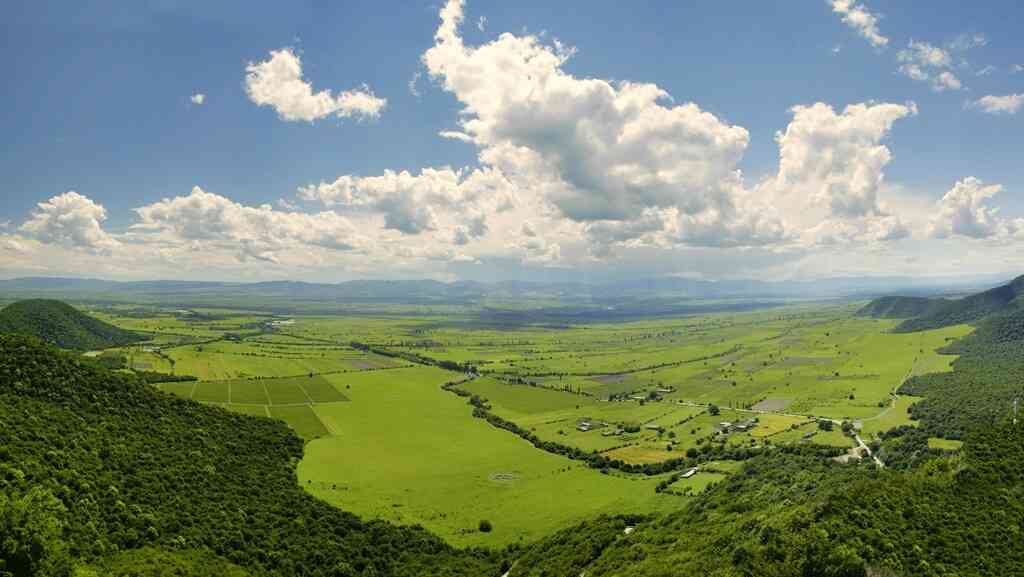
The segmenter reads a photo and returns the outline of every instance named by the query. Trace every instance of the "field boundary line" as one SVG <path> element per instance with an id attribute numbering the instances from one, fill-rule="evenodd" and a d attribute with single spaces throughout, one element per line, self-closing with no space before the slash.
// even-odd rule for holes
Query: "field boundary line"
<path id="1" fill-rule="evenodd" d="M 314 404 L 314 402 L 312 398 L 305 389 L 300 383 L 296 382 L 296 386 L 298 386 L 303 393 L 310 405 Z"/>
<path id="2" fill-rule="evenodd" d="M 197 380 L 193 382 L 192 388 L 189 395 L 189 400 L 193 399 L 195 393 L 197 388 L 200 381 L 198 380 Z"/>
<path id="3" fill-rule="evenodd" d="M 307 406 L 309 406 L 310 410 L 314 415 L 320 423 L 329 436 L 337 436 L 337 435 L 333 428 L 327 424 L 315 410 L 315 405 L 311 404 Z"/>
<path id="4" fill-rule="evenodd" d="M 260 379 L 261 385 L 264 391 L 268 406 L 274 404 L 271 402 L 271 398 L 269 394 L 269 390 L 267 389 L 266 384 L 262 382 L 262 379 Z"/>

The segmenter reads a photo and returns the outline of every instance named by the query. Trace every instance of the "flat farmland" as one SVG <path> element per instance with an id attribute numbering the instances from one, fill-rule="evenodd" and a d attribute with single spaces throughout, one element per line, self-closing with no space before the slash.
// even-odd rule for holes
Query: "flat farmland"
<path id="1" fill-rule="evenodd" d="M 598 513 L 650 512 L 678 507 L 680 497 L 656 494 L 653 489 L 659 478 L 604 475 L 583 465 L 536 449 L 520 439 L 471 416 L 472 409 L 464 399 L 440 389 L 440 385 L 458 375 L 438 369 L 423 367 L 329 376 L 353 401 L 313 407 L 333 435 L 308 443 L 304 459 L 299 463 L 299 483 L 317 496 L 363 516 L 382 518 L 405 524 L 419 523 L 458 545 L 488 544 L 499 545 L 536 538 Z M 475 530 L 480 519 L 491 520 L 495 531 L 486 535 Z"/>
<path id="2" fill-rule="evenodd" d="M 174 360 L 176 372 L 196 376 L 204 380 L 220 380 L 260 376 L 265 377 L 282 377 L 310 373 L 324 373 L 389 368 L 406 364 L 373 354 L 368 354 L 346 347 L 314 347 L 273 343 L 217 341 L 208 343 L 184 345 L 164 350 L 165 354 Z"/>
<path id="3" fill-rule="evenodd" d="M 678 457 L 682 452 L 712 440 L 731 446 L 760 446 L 766 443 L 805 442 L 816 418 L 861 420 L 869 436 L 911 422 L 906 410 L 916 399 L 892 395 L 907 376 L 930 370 L 948 370 L 952 358 L 935 350 L 970 331 L 962 326 L 911 334 L 891 333 L 896 321 L 855 318 L 847 306 L 681 320 L 676 324 L 654 322 L 521 331 L 508 333 L 436 330 L 420 332 L 429 346 L 415 348 L 402 341 L 403 350 L 447 360 L 482 358 L 488 350 L 494 354 L 477 368 L 487 376 L 461 386 L 488 401 L 493 412 L 546 440 L 638 464 L 657 462 Z M 811 436 L 812 442 L 846 447 L 852 442 L 842 435 L 823 432 Z M 743 422 L 756 420 L 749 429 L 720 432 L 722 422 Z M 619 371 L 593 375 L 588 370 L 592 367 Z M 716 417 L 705 412 L 713 404 L 722 412 Z M 569 341 L 579 339 L 574 353 Z M 579 426 L 592 421 L 596 426 Z"/>

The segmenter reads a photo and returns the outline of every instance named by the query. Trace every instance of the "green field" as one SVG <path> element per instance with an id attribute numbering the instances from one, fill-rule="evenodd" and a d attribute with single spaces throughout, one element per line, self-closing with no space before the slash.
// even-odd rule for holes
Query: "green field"
<path id="1" fill-rule="evenodd" d="M 334 434 L 309 443 L 299 469 L 300 483 L 318 496 L 361 515 L 388 519 L 403 524 L 421 524 L 459 545 L 484 544 L 501 545 L 522 540 L 530 540 L 599 513 L 651 512 L 679 506 L 679 497 L 655 494 L 653 488 L 659 479 L 604 475 L 583 465 L 535 449 L 528 444 L 473 417 L 464 400 L 440 389 L 439 385 L 451 378 L 451 373 L 431 368 L 419 368 L 344 376 L 351 402 L 316 406 L 315 412 Z M 491 520 L 495 531 L 486 535 L 475 530 L 480 519 Z"/>
<path id="2" fill-rule="evenodd" d="M 936 449 L 944 451 L 958 451 L 962 446 L 964 442 L 957 440 L 950 440 L 932 437 L 928 439 L 928 447 L 932 449 Z"/>
<path id="3" fill-rule="evenodd" d="M 525 325 L 505 331 L 459 319 L 426 316 L 358 317 L 299 316 L 271 329 L 258 313 L 159 314 L 153 318 L 107 316 L 108 320 L 155 335 L 153 342 L 125 349 L 128 358 L 163 371 L 198 376 L 200 381 L 159 384 L 163 391 L 252 416 L 283 420 L 308 442 L 299 469 L 300 484 L 313 494 L 362 516 L 424 526 L 458 545 L 500 545 L 536 539 L 600 513 L 647 513 L 678 508 L 685 499 L 740 469 L 741 461 L 705 462 L 697 475 L 674 482 L 663 494 L 653 489 L 671 473 L 653 475 L 595 470 L 580 461 L 539 449 L 514 434 L 474 417 L 467 399 L 439 387 L 452 380 L 494 414 L 542 440 L 634 466 L 657 465 L 711 447 L 767 450 L 783 444 L 808 444 L 849 450 L 855 443 L 838 429 L 820 430 L 817 419 L 852 420 L 868 442 L 893 427 L 914 424 L 907 410 L 919 398 L 894 394 L 908 376 L 948 370 L 954 357 L 935 350 L 971 330 L 963 326 L 909 334 L 892 333 L 896 321 L 855 318 L 856 305 L 797 306 L 745 313 L 558 327 Z M 435 361 L 472 365 L 458 373 L 425 365 Z M 475 529 L 482 518 L 491 522 L 495 531 L 484 534 Z M 933 448 L 955 450 L 954 442 L 932 439 Z M 352 348 L 352 342 L 364 343 L 377 353 Z"/>

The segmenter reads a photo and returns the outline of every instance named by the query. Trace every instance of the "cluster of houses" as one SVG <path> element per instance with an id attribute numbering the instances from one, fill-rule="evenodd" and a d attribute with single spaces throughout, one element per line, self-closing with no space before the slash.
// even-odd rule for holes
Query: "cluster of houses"
<path id="1" fill-rule="evenodd" d="M 719 423 L 716 428 L 719 433 L 724 434 L 728 434 L 733 432 L 737 432 L 741 433 L 749 431 L 757 426 L 757 420 L 753 418 L 740 422 L 732 422 L 724 421 Z"/>
<path id="2" fill-rule="evenodd" d="M 581 432 L 587 432 L 598 429 L 604 429 L 601 434 L 606 437 L 619 436 L 625 433 L 624 429 L 616 425 L 611 424 L 605 421 L 598 420 L 587 417 L 583 417 L 577 421 L 576 429 Z"/>

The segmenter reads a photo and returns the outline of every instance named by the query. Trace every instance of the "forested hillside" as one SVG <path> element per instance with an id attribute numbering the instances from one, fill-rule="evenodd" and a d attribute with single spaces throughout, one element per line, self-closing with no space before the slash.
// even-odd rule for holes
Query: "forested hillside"
<path id="1" fill-rule="evenodd" d="M 1024 574 L 1024 549 L 1021 545 L 1024 511 L 1024 423 L 1013 421 L 1013 400 L 1024 396 L 1024 314 L 1018 311 L 984 319 L 976 333 L 948 349 L 961 355 L 951 373 L 926 375 L 909 380 L 901 392 L 926 397 L 911 409 L 920 426 L 892 430 L 876 449 L 889 465 L 881 471 L 868 464 L 840 465 L 786 448 L 754 458 L 741 470 L 679 512 L 638 524 L 628 536 L 624 519 L 603 519 L 560 533 L 532 547 L 516 563 L 512 575 L 642 576 L 669 575 L 758 576 L 819 575 L 844 576 L 999 576 Z M 964 440 L 963 450 L 955 454 L 928 448 L 928 436 Z M 968 303 L 992 302 L 991 294 Z"/>
<path id="2" fill-rule="evenodd" d="M 80 350 L 93 350 L 121 346 L 145 339 L 142 336 L 122 329 L 87 315 L 62 301 L 43 299 L 33 299 L 15 302 L 0 310 L 0 333 L 9 333 L 32 336 L 54 344 L 62 348 Z"/>
<path id="3" fill-rule="evenodd" d="M 991 315 L 1010 312 L 1024 307 L 1024 275 L 1007 284 L 960 299 L 946 301 L 930 308 L 920 316 L 906 320 L 896 330 L 906 332 L 931 329 L 965 323 L 973 323 Z"/>
<path id="4" fill-rule="evenodd" d="M 946 303 L 945 299 L 921 297 L 893 296 L 877 298 L 856 312 L 858 316 L 877 318 L 886 318 L 903 319 L 921 316 Z"/>
<path id="5" fill-rule="evenodd" d="M 498 555 L 457 551 L 424 530 L 363 521 L 306 494 L 297 483 L 294 466 L 303 453 L 303 442 L 281 422 L 238 415 L 160 393 L 129 376 L 82 364 L 71 355 L 28 337 L 0 335 L 0 529 L 0 575 L 67 575 L 73 564 L 85 564 L 133 575 L 154 575 L 143 571 L 146 559 L 117 556 L 119 552 L 148 546 L 167 551 L 186 551 L 174 562 L 196 568 L 195 556 L 207 550 L 257 575 L 338 576 L 498 575 Z"/>

